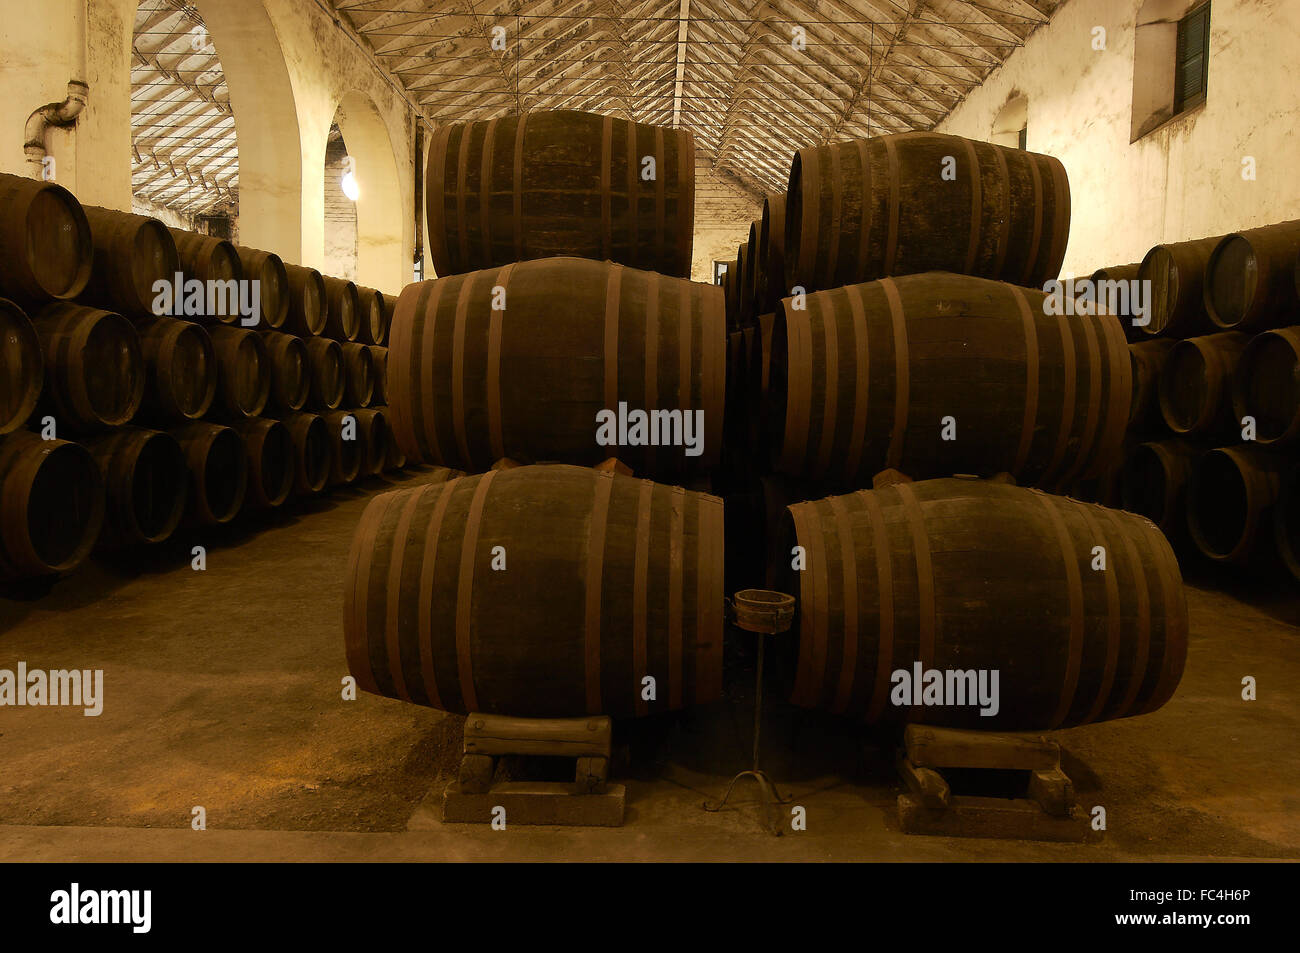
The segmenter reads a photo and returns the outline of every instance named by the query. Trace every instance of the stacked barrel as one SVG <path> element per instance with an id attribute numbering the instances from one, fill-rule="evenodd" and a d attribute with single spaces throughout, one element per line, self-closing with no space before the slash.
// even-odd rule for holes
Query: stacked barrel
<path id="1" fill-rule="evenodd" d="M 379 292 L 343 282 L 345 300 L 328 298 L 326 280 L 316 270 L 285 264 L 274 254 L 167 227 L 153 218 L 81 205 L 69 192 L 54 184 L 0 174 L 0 328 L 5 372 L 0 384 L 0 478 L 5 488 L 0 550 L 0 577 L 42 576 L 72 569 L 94 548 L 160 543 L 182 526 L 226 524 L 244 511 L 268 511 L 287 501 L 403 464 L 388 431 L 384 373 L 389 302 Z"/>
<path id="2" fill-rule="evenodd" d="M 1122 314 L 1130 340 L 1134 385 L 1124 464 L 1115 474 L 1109 490 L 1128 509 L 1153 519 L 1176 545 L 1216 563 L 1259 570 L 1278 564 L 1300 581 L 1300 221 L 1289 221 L 1221 236 L 1155 246 L 1140 263 L 1097 273 L 1151 283 L 1147 314 Z"/>

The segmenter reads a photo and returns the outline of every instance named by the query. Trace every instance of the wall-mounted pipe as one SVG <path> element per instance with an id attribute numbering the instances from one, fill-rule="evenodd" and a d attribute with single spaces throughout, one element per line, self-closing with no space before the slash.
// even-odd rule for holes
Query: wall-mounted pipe
<path id="1" fill-rule="evenodd" d="M 85 79 L 87 75 L 87 38 L 86 34 L 87 2 L 81 0 L 73 5 L 73 34 L 76 44 L 73 61 L 75 66 L 74 78 L 69 80 L 66 99 L 62 102 L 49 103 L 36 109 L 28 118 L 25 126 L 24 149 L 32 176 L 36 178 L 44 178 L 44 160 L 48 152 L 46 137 L 47 130 L 52 127 L 66 128 L 74 125 L 88 102 L 89 87 Z"/>

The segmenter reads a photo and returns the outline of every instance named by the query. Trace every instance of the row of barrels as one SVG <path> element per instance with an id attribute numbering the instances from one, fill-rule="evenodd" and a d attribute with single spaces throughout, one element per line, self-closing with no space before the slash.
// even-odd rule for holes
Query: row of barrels
<path id="1" fill-rule="evenodd" d="M 76 441 L 48 440 L 23 429 L 0 438 L 0 580 L 66 573 L 80 564 L 96 545 L 105 548 L 161 543 L 183 526 L 210 526 L 228 523 L 245 509 L 262 511 L 279 507 L 292 497 L 306 497 L 405 465 L 387 427 L 386 408 L 337 410 L 323 414 L 297 412 L 279 418 L 251 417 L 229 427 L 197 420 L 165 431 L 127 426 Z"/>
<path id="2" fill-rule="evenodd" d="M 1142 713 L 1161 707 L 1177 687 L 1186 654 L 1187 620 L 1178 565 L 1163 535 L 1140 517 L 996 481 L 941 479 L 892 484 L 788 507 L 781 513 L 782 552 L 802 549 L 807 562 L 797 571 L 786 562 L 781 584 L 800 597 L 789 656 L 794 702 L 874 721 L 905 719 L 959 727 L 1039 731 Z M 345 588 L 344 629 L 349 670 L 367 691 L 455 712 L 481 711 L 527 717 L 638 716 L 716 701 L 722 694 L 724 510 L 719 498 L 610 472 L 563 465 L 538 465 L 468 476 L 443 470 L 444 482 L 382 494 L 370 502 L 354 535 Z M 888 703 L 892 671 L 921 668 L 999 671 L 999 710 L 984 717 L 973 707 L 898 707 Z M 1099 541 L 1110 551 L 1108 572 L 1089 571 Z M 490 571 L 504 552 L 509 571 Z"/>

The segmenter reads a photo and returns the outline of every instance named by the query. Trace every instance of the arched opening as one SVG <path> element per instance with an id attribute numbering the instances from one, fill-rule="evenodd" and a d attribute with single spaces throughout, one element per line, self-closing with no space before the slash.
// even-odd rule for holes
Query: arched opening
<path id="1" fill-rule="evenodd" d="M 339 129 L 338 146 L 332 131 L 325 158 L 326 232 L 326 270 L 329 271 L 331 247 L 347 244 L 349 219 L 346 208 L 338 209 L 337 218 L 331 219 L 331 197 L 336 189 L 343 193 L 345 172 L 351 173 L 355 199 L 342 195 L 352 207 L 355 239 L 355 281 L 389 293 L 398 293 L 410 279 L 410 264 L 403 256 L 403 230 L 406 214 L 401 195 L 396 156 L 387 127 L 371 100 L 360 92 L 351 92 L 342 99 L 335 114 L 334 124 Z"/>
<path id="2" fill-rule="evenodd" d="M 1028 98 L 1023 95 L 1013 95 L 995 116 L 990 142 L 1008 147 L 1023 149 L 1027 148 L 1027 124 Z"/>
<path id="3" fill-rule="evenodd" d="M 323 191 L 324 209 L 324 256 L 322 270 L 327 274 L 352 280 L 357 278 L 358 243 L 356 202 L 360 195 L 354 168 L 354 161 L 350 157 L 339 126 L 335 123 L 331 126 L 325 154 Z"/>

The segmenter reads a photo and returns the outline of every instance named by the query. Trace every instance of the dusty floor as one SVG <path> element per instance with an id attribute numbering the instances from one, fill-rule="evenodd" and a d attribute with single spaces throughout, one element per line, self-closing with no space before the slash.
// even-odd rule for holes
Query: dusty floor
<path id="1" fill-rule="evenodd" d="M 85 717 L 79 709 L 0 707 L 0 860 L 338 859 L 1087 860 L 1182 858 L 1300 858 L 1300 600 L 1257 585 L 1231 595 L 1201 584 L 1191 571 L 1188 595 L 1192 629 L 1186 675 L 1172 703 L 1153 715 L 1057 733 L 1083 804 L 1106 806 L 1109 828 L 1099 844 L 1063 845 L 905 836 L 898 829 L 894 805 L 899 789 L 887 746 L 834 719 L 773 704 L 765 732 L 765 766 L 807 811 L 809 830 L 777 839 L 758 832 L 752 789 L 744 788 L 737 810 L 710 815 L 699 808 L 747 759 L 750 703 L 743 689 L 711 709 L 619 727 L 627 755 L 628 812 L 624 828 L 603 830 L 513 827 L 504 832 L 438 821 L 438 797 L 459 759 L 460 718 L 367 694 L 350 703 L 340 696 L 346 670 L 340 624 L 343 571 L 351 534 L 368 497 L 386 486 L 376 482 L 261 525 L 177 539 L 147 561 L 102 558 L 36 597 L 0 599 L 0 667 L 104 669 L 106 702 L 101 717 Z M 192 571 L 188 549 L 197 541 L 208 547 L 208 570 Z M 1242 676 L 1258 678 L 1259 701 L 1240 700 Z M 207 831 L 189 829 L 194 806 L 206 809 Z M 418 471 L 398 482 L 421 482 Z"/>

